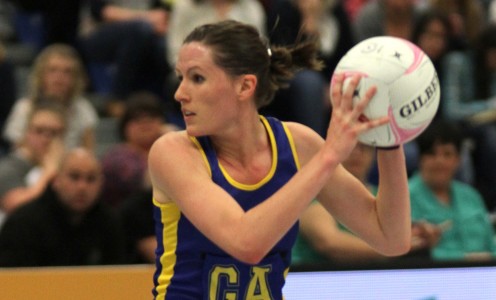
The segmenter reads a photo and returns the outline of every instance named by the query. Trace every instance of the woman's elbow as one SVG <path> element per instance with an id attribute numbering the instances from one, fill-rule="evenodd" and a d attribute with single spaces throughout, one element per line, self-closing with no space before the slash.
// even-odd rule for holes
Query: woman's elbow
<path id="1" fill-rule="evenodd" d="M 380 253 L 386 256 L 391 257 L 404 255 L 406 254 L 410 251 L 411 247 L 411 239 L 409 238 L 407 239 L 403 239 L 388 243 L 388 245 L 382 249 L 381 249 Z"/>
<path id="2" fill-rule="evenodd" d="M 244 263 L 252 265 L 255 265 L 261 262 L 264 257 L 265 257 L 266 253 L 257 249 L 240 249 L 239 251 L 235 251 L 232 255 L 234 257 L 238 260 Z"/>

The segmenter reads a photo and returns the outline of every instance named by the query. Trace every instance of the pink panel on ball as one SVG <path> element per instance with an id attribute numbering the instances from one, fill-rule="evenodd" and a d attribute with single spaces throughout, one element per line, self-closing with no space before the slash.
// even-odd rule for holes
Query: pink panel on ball
<path id="1" fill-rule="evenodd" d="M 412 50 L 414 55 L 414 59 L 412 63 L 406 71 L 405 74 L 408 74 L 416 70 L 421 63 L 425 54 L 424 53 L 422 50 L 412 43 L 407 41 L 405 41 Z"/>
<path id="2" fill-rule="evenodd" d="M 388 115 L 390 119 L 390 121 L 389 125 L 393 133 L 395 140 L 395 145 L 404 143 L 412 139 L 421 133 L 429 124 L 430 123 L 427 123 L 422 126 L 416 128 L 410 129 L 401 128 L 396 121 L 393 112 L 393 108 L 389 105 L 388 111 Z"/>

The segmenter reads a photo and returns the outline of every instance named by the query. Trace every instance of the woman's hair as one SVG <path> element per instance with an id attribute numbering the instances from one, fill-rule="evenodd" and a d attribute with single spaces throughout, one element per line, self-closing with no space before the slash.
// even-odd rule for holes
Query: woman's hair
<path id="1" fill-rule="evenodd" d="M 127 99 L 125 111 L 123 115 L 120 119 L 118 125 L 118 132 L 119 136 L 123 141 L 126 139 L 125 134 L 126 128 L 128 124 L 132 121 L 144 116 L 162 119 L 165 123 L 165 112 L 162 104 L 159 97 L 152 93 L 144 91 L 141 91 L 132 93 Z"/>
<path id="2" fill-rule="evenodd" d="M 474 42 L 483 26 L 484 22 L 484 15 L 480 1 L 468 0 L 430 0 L 429 6 L 441 10 L 449 14 L 452 13 L 456 13 L 460 15 L 463 19 L 464 24 L 464 28 L 467 40 L 470 44 Z"/>
<path id="3" fill-rule="evenodd" d="M 441 120 L 437 120 L 428 126 L 428 127 L 416 140 L 418 147 L 420 157 L 421 156 L 429 154 L 432 154 L 436 145 L 443 145 L 450 144 L 454 145 L 458 153 L 461 153 L 462 142 L 464 138 L 462 130 L 458 124 L 448 121 Z"/>
<path id="4" fill-rule="evenodd" d="M 315 41 L 306 41 L 289 47 L 269 46 L 267 41 L 261 37 L 256 27 L 231 20 L 202 25 L 196 28 L 185 38 L 184 43 L 199 42 L 204 44 L 212 49 L 214 63 L 225 70 L 229 75 L 234 76 L 245 74 L 254 74 L 258 80 L 255 96 L 257 108 L 263 107 L 271 102 L 275 93 L 279 88 L 287 86 L 289 81 L 297 71 L 306 68 L 321 70 L 324 64 L 318 59 L 318 47 Z"/>
<path id="5" fill-rule="evenodd" d="M 418 44 L 421 36 L 427 31 L 430 24 L 436 21 L 440 21 L 446 31 L 446 48 L 449 49 L 453 33 L 452 32 L 452 27 L 447 14 L 443 11 L 433 8 L 430 9 L 427 9 L 420 14 L 416 19 L 412 34 L 412 41 L 416 44 Z"/>
<path id="6" fill-rule="evenodd" d="M 82 94 L 86 87 L 87 79 L 84 67 L 81 59 L 77 51 L 71 46 L 64 44 L 53 44 L 46 47 L 37 57 L 34 63 L 33 68 L 30 74 L 29 83 L 29 87 L 30 99 L 35 102 L 37 102 L 44 97 L 44 93 L 42 85 L 45 69 L 49 60 L 55 56 L 59 56 L 74 62 L 74 68 L 73 72 L 74 80 L 74 85 L 70 97 L 69 101 L 70 101 L 77 96 Z"/>

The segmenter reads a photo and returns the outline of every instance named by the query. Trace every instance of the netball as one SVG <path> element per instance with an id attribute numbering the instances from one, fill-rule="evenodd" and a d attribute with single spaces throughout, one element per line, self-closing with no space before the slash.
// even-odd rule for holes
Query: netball
<path id="1" fill-rule="evenodd" d="M 412 140 L 426 129 L 436 114 L 440 100 L 440 89 L 438 77 L 433 64 L 426 54 L 416 45 L 406 40 L 388 36 L 379 36 L 364 40 L 353 47 L 341 58 L 333 74 L 345 73 L 344 89 L 353 75 L 358 74 L 362 77 L 355 93 L 354 103 L 360 100 L 371 86 L 377 86 L 377 91 L 364 111 L 364 116 L 369 119 L 373 119 L 387 115 L 391 118 L 389 123 L 365 132 L 359 136 L 359 141 L 372 146 L 387 147 L 399 145 Z"/>

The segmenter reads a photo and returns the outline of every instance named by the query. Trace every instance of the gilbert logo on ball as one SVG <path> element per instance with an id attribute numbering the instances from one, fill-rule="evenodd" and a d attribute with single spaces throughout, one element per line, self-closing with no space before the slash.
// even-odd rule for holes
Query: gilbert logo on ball
<path id="1" fill-rule="evenodd" d="M 416 45 L 406 40 L 388 36 L 380 36 L 367 39 L 357 44 L 346 53 L 339 62 L 333 74 L 345 73 L 344 89 L 354 74 L 360 74 L 362 78 L 355 92 L 354 104 L 363 97 L 368 88 L 376 85 L 377 91 L 364 111 L 364 118 L 373 119 L 387 115 L 391 118 L 388 124 L 372 129 L 360 135 L 359 140 L 368 145 L 384 147 L 399 145 L 412 140 L 425 130 L 436 114 L 440 100 L 440 89 L 438 77 L 435 68 L 428 56 Z"/>

